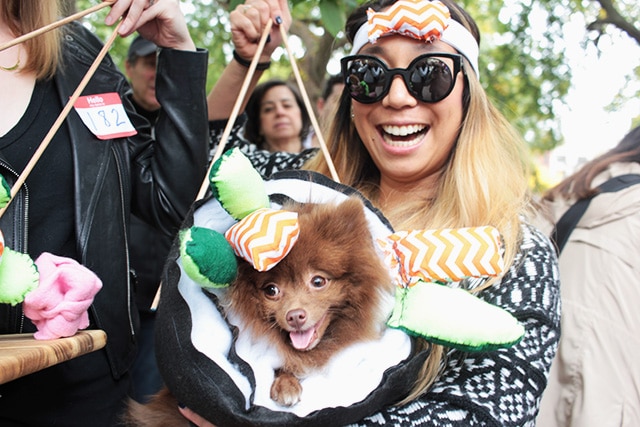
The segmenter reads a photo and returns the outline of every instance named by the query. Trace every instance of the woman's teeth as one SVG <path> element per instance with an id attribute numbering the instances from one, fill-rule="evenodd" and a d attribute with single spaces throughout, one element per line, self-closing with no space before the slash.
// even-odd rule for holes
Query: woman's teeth
<path id="1" fill-rule="evenodd" d="M 398 126 L 394 126 L 384 125 L 382 127 L 385 133 L 389 134 L 393 136 L 408 136 L 406 135 L 417 133 L 423 130 L 426 127 L 423 125 L 414 125 Z"/>
<path id="2" fill-rule="evenodd" d="M 384 125 L 382 127 L 384 140 L 388 145 L 398 147 L 409 147 L 416 144 L 420 141 L 422 134 L 426 127 L 423 125 L 412 125 L 398 126 Z"/>

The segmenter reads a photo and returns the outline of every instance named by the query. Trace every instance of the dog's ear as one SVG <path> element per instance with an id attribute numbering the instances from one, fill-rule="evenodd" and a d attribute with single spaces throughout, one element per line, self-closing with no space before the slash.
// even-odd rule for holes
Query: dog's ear
<path id="1" fill-rule="evenodd" d="M 340 218 L 340 221 L 334 221 L 333 224 L 340 228 L 336 231 L 342 234 L 352 236 L 357 231 L 363 239 L 371 237 L 364 211 L 364 205 L 361 199 L 357 197 L 351 197 L 346 200 L 337 206 L 336 211 L 336 218 Z"/>
<path id="2" fill-rule="evenodd" d="M 354 218 L 359 217 L 365 218 L 364 215 L 364 204 L 361 199 L 355 196 L 351 196 L 340 204 L 338 208 L 345 214 L 354 217 Z"/>

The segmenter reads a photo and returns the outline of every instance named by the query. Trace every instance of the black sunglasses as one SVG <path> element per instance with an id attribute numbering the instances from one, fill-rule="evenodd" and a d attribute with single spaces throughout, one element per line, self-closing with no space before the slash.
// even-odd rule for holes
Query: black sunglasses
<path id="1" fill-rule="evenodd" d="M 349 94 L 355 100 L 362 103 L 374 103 L 383 99 L 388 93 L 395 75 L 401 75 L 410 94 L 418 100 L 429 103 L 439 102 L 450 94 L 455 84 L 455 77 L 462 68 L 461 56 L 457 54 L 443 53 L 427 53 L 414 59 L 406 69 L 400 68 L 389 69 L 380 59 L 367 55 L 353 55 L 341 59 L 342 74 Z M 441 58 L 447 58 L 453 61 L 453 74 L 448 64 Z"/>

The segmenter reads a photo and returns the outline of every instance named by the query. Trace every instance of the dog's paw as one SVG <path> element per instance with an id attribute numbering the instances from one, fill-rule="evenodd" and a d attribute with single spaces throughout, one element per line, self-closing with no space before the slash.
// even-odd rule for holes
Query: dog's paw
<path id="1" fill-rule="evenodd" d="M 302 391 L 302 387 L 298 379 L 293 375 L 289 373 L 280 371 L 276 375 L 271 387 L 270 394 L 271 399 L 283 406 L 289 407 L 293 406 L 299 402 Z"/>

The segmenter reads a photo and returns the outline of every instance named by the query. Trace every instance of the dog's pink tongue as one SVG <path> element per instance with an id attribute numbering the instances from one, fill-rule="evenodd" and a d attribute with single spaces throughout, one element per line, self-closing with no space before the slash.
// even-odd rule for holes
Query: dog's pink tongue
<path id="1" fill-rule="evenodd" d="M 294 347 L 299 350 L 304 350 L 310 345 L 314 335 L 314 328 L 310 328 L 305 331 L 290 331 L 290 338 Z"/>

